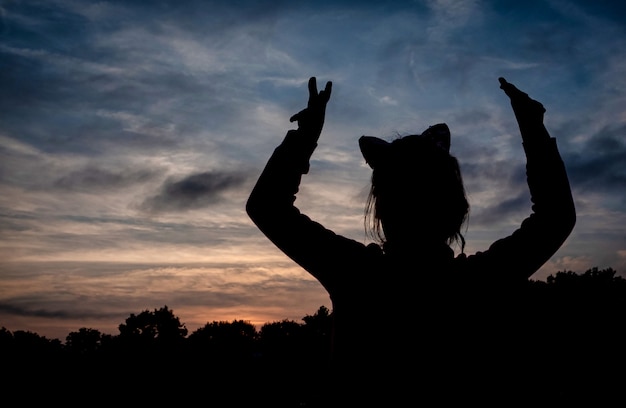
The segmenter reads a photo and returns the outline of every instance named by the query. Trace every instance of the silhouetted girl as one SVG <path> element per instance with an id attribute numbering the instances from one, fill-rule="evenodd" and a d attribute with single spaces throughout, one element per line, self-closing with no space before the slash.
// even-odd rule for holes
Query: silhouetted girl
<path id="1" fill-rule="evenodd" d="M 246 209 L 252 220 L 274 244 L 316 278 L 330 294 L 334 323 L 332 380 L 328 384 L 338 405 L 357 406 L 361 403 L 418 401 L 427 396 L 465 401 L 506 390 L 509 383 L 524 381 L 517 369 L 510 367 L 523 363 L 500 352 L 527 345 L 515 334 L 518 326 L 499 323 L 515 321 L 516 292 L 562 245 L 575 224 L 575 210 L 565 169 L 556 146 L 543 124 L 544 107 L 501 77 L 500 86 L 509 97 L 519 126 L 527 161 L 527 179 L 533 205 L 532 212 L 511 235 L 495 242 L 483 252 L 455 256 L 451 244 L 456 242 L 465 247 L 461 231 L 469 210 L 458 162 L 450 153 L 450 133 L 446 124 L 435 124 L 420 134 L 407 136 L 388 142 L 376 137 L 364 136 L 359 139 L 360 150 L 372 170 L 371 189 L 366 206 L 366 224 L 376 243 L 365 244 L 336 234 L 300 212 L 293 204 L 302 176 L 309 171 L 309 162 L 323 127 L 326 106 L 331 94 L 331 82 L 318 94 L 315 78 L 310 78 L 308 106 L 290 119 L 298 122 L 298 129 L 289 131 L 269 160 L 249 198 Z"/>

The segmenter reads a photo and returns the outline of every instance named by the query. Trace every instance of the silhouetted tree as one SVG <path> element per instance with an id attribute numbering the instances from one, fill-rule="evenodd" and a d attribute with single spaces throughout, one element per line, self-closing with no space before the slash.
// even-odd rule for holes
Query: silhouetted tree
<path id="1" fill-rule="evenodd" d="M 223 406 L 253 406 L 258 405 L 260 394 L 263 390 L 262 383 L 264 373 L 258 370 L 255 351 L 257 336 L 256 327 L 249 322 L 242 320 L 218 321 L 208 322 L 202 327 L 191 333 L 187 340 L 189 353 L 189 359 L 193 365 L 189 371 L 197 374 L 187 382 L 192 382 L 205 389 L 210 387 L 220 394 Z"/>
<path id="2" fill-rule="evenodd" d="M 13 365 L 17 359 L 19 360 L 16 355 L 16 348 L 15 341 L 13 335 L 9 330 L 4 327 L 0 328 L 0 361 L 4 362 L 4 367 L 0 371 L 3 377 L 10 375 L 9 371 L 12 370 Z"/>
<path id="3" fill-rule="evenodd" d="M 160 400 L 155 402 L 165 403 L 167 398 L 180 393 L 186 378 L 182 375 L 188 367 L 185 359 L 184 347 L 187 333 L 187 329 L 167 306 L 151 311 L 145 310 L 136 315 L 132 313 L 119 328 L 120 334 L 111 340 L 112 350 L 108 350 L 107 355 L 112 357 L 104 359 L 103 363 L 117 373 L 114 377 L 102 380 L 112 388 L 126 388 L 130 384 L 138 388 L 151 387 L 159 392 L 144 397 L 151 400 L 160 396 Z M 117 370 L 119 366 L 123 370 Z"/>
<path id="4" fill-rule="evenodd" d="M 11 332 L 3 326 L 3 327 L 0 328 L 0 352 L 4 352 L 8 349 L 13 347 L 13 336 Z"/>
<path id="5" fill-rule="evenodd" d="M 262 326 L 259 332 L 259 348 L 261 356 L 260 372 L 261 378 L 265 383 L 265 387 L 260 390 L 268 404 L 275 405 L 276 401 L 272 400 L 273 395 L 281 397 L 282 401 L 290 404 L 285 406 L 304 406 L 309 399 L 310 389 L 314 387 L 317 382 L 311 383 L 312 379 L 318 371 L 316 365 L 312 365 L 310 357 L 316 355 L 317 351 L 308 344 L 304 325 L 293 320 L 285 319 L 284 320 L 267 323 Z M 281 393 L 277 394 L 268 393 L 267 390 L 272 390 L 272 384 L 276 382 L 282 384 Z"/>
<path id="6" fill-rule="evenodd" d="M 188 332 L 185 326 L 173 313 L 167 306 L 151 311 L 146 310 L 137 315 L 132 314 L 126 319 L 125 323 L 119 325 L 119 339 L 122 346 L 147 348 L 172 349 L 180 346 L 183 342 Z"/>
<path id="7" fill-rule="evenodd" d="M 199 353 L 203 355 L 221 359 L 225 358 L 232 359 L 251 358 L 254 352 L 255 343 L 258 335 L 255 326 L 248 321 L 240 320 L 233 320 L 232 322 L 222 321 L 214 321 L 206 324 L 189 335 L 188 341 L 190 346 L 194 353 Z"/>
<path id="8" fill-rule="evenodd" d="M 280 359 L 285 358 L 292 359 L 300 354 L 304 343 L 304 332 L 303 325 L 292 320 L 285 319 L 283 320 L 264 324 L 260 329 L 259 336 L 262 353 L 267 356 Z"/>
<path id="9" fill-rule="evenodd" d="M 62 343 L 57 339 L 49 339 L 36 333 L 29 331 L 18 330 L 13 332 L 14 348 L 15 353 L 24 357 L 38 357 L 44 355 L 60 354 L 63 348 Z"/>
<path id="10" fill-rule="evenodd" d="M 138 314 L 131 314 L 119 327 L 119 335 L 113 337 L 101 336 L 101 351 L 96 359 L 101 370 L 94 370 L 90 367 L 83 366 L 87 374 L 91 374 L 92 382 L 79 379 L 79 384 L 94 393 L 105 390 L 107 398 L 116 402 L 123 401 L 127 404 L 138 404 L 145 405 L 174 403 L 174 399 L 179 399 L 186 379 L 184 375 L 188 368 L 183 349 L 186 341 L 187 329 L 167 306 L 152 310 L 145 310 Z M 138 392 L 141 390 L 150 390 L 147 392 Z M 136 390 L 128 393 L 129 389 Z"/>
<path id="11" fill-rule="evenodd" d="M 66 360 L 62 343 L 57 339 L 50 339 L 30 331 L 18 330 L 11 333 L 7 330 L 2 330 L 3 347 L 8 345 L 8 349 L 1 352 L 2 358 L 0 362 L 0 382 L 4 401 L 10 401 L 15 404 L 38 405 L 43 405 L 57 398 L 63 390 L 61 388 L 66 378 Z"/>
<path id="12" fill-rule="evenodd" d="M 39 384 L 43 392 L 56 386 L 59 376 L 63 375 L 64 352 L 62 343 L 57 339 L 50 339 L 30 331 L 19 330 L 12 333 L 13 341 L 9 352 L 4 355 L 1 364 L 3 374 L 8 374 L 4 379 L 3 385 L 7 391 L 17 389 L 25 383 Z M 58 368 L 56 376 L 51 370 L 52 366 Z M 8 333 L 6 332 L 2 335 L 8 340 Z"/>
<path id="13" fill-rule="evenodd" d="M 86 328 L 80 328 L 78 332 L 71 332 L 66 336 L 65 347 L 70 353 L 81 355 L 92 354 L 100 350 L 102 343 L 102 333 L 96 329 Z"/>
<path id="14" fill-rule="evenodd" d="M 28 382 L 31 387 L 67 395 L 78 388 L 94 395 L 105 393 L 112 399 L 125 398 L 122 392 L 115 394 L 109 390 L 150 387 L 155 399 L 180 397 L 185 390 L 197 388 L 230 395 L 244 406 L 262 405 L 259 401 L 267 402 L 268 406 L 310 406 L 323 395 L 328 365 L 332 312 L 322 305 L 314 314 L 304 316 L 301 323 L 287 319 L 264 324 L 258 332 L 250 322 L 241 320 L 209 322 L 186 337 L 187 330 L 170 308 L 165 307 L 130 315 L 120 327 L 120 335 L 112 336 L 87 327 L 69 333 L 64 344 L 28 331 L 11 332 L 4 327 L 0 328 L 0 367 L 7 390 Z M 525 399 L 548 398 L 547 402 L 566 403 L 610 397 L 623 402 L 626 398 L 621 391 L 626 381 L 626 343 L 626 281 L 612 269 L 592 268 L 581 274 L 561 270 L 544 281 L 529 281 L 527 291 L 514 300 L 519 303 L 514 313 L 502 310 L 502 304 L 488 305 L 506 325 L 487 327 L 472 307 L 460 312 L 463 319 L 470 319 L 467 327 L 453 330 L 458 336 L 443 339 L 456 349 L 447 356 L 429 354 L 430 350 L 416 349 L 426 357 L 441 361 L 451 356 L 472 353 L 466 375 L 476 375 L 487 366 L 493 368 L 506 386 L 519 377 L 528 379 L 521 388 Z M 421 336 L 434 337 L 436 333 L 419 333 L 419 325 L 412 321 L 399 328 L 389 327 L 389 322 L 381 321 L 363 330 L 363 335 L 369 335 L 371 330 L 406 330 L 413 341 Z M 477 333 L 481 334 L 471 341 L 465 336 Z M 442 326 L 453 324 L 455 320 L 443 322 Z"/>
<path id="15" fill-rule="evenodd" d="M 313 363 L 324 366 L 330 357 L 331 350 L 332 314 L 329 309 L 322 305 L 313 315 L 306 315 L 301 319 L 304 321 L 303 330 L 303 335 L 306 340 L 307 354 Z"/>
<path id="16" fill-rule="evenodd" d="M 584 285 L 588 287 L 588 285 L 598 286 L 602 285 L 615 284 L 620 285 L 626 283 L 625 279 L 619 276 L 616 276 L 616 272 L 613 268 L 599 269 L 598 267 L 594 267 L 587 270 L 582 274 L 579 274 L 572 271 L 559 271 L 554 275 L 550 275 L 546 280 L 547 284 L 558 285 L 564 287 Z"/>
<path id="17" fill-rule="evenodd" d="M 317 336 L 328 336 L 332 328 L 332 315 L 328 308 L 322 305 L 313 315 L 305 315 L 302 319 L 305 323 L 306 330 L 311 333 L 313 333 Z"/>

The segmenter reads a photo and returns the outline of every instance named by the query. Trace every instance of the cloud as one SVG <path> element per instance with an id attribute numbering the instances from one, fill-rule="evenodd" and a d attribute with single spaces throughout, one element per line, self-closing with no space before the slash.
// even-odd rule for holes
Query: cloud
<path id="1" fill-rule="evenodd" d="M 623 205 L 626 201 L 626 193 L 624 189 L 626 185 L 626 143 L 624 139 L 626 135 L 626 125 L 622 124 L 617 126 L 613 125 L 606 126 L 592 136 L 581 146 L 580 151 L 567 157 L 566 161 L 571 183 L 578 189 L 591 192 L 603 191 L 622 197 Z"/>
<path id="2" fill-rule="evenodd" d="M 107 319 L 117 317 L 119 313 L 113 313 L 98 311 L 93 312 L 89 311 L 84 308 L 58 309 L 54 309 L 54 305 L 47 304 L 43 301 L 40 308 L 30 308 L 8 303 L 0 302 L 0 314 L 4 314 L 27 317 L 39 317 L 66 320 L 69 319 Z"/>
<path id="3" fill-rule="evenodd" d="M 71 172 L 57 179 L 54 183 L 54 187 L 64 190 L 84 191 L 87 190 L 103 190 L 124 188 L 137 184 L 141 184 L 154 178 L 155 172 L 148 170 L 111 170 L 93 166 L 89 166 Z"/>
<path id="4" fill-rule="evenodd" d="M 241 186 L 247 179 L 241 174 L 233 172 L 204 172 L 190 175 L 180 180 L 167 180 L 162 186 L 158 194 L 145 200 L 142 205 L 142 208 L 151 212 L 183 211 L 201 208 L 217 203 L 221 201 L 225 193 Z"/>
<path id="5" fill-rule="evenodd" d="M 516 216 L 525 211 L 530 215 L 530 210 L 531 204 L 528 192 L 524 192 L 511 198 L 507 198 L 495 204 L 480 208 L 479 211 L 471 213 L 470 221 L 472 225 L 477 224 L 485 224 L 489 225 L 509 219 L 513 216 Z M 519 218 L 514 221 L 521 224 L 522 218 Z"/>

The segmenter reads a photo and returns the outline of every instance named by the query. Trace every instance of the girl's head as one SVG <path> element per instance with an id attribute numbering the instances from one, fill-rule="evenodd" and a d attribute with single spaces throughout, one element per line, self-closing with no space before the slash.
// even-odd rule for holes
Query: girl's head
<path id="1" fill-rule="evenodd" d="M 421 134 L 402 137 L 390 142 L 372 136 L 363 136 L 358 140 L 364 158 L 373 170 L 370 191 L 366 208 L 366 227 L 371 235 L 382 243 L 391 242 L 400 244 L 414 241 L 425 242 L 444 242 L 448 244 L 459 242 L 463 250 L 464 244 L 461 228 L 468 216 L 469 207 L 457 159 L 449 153 L 450 143 L 450 133 L 446 124 L 438 124 L 431 127 Z"/>

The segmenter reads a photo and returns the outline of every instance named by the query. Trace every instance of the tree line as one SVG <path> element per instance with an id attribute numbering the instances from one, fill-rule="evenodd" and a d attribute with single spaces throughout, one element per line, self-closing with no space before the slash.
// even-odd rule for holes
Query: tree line
<path id="1" fill-rule="evenodd" d="M 98 329 L 84 327 L 69 333 L 63 342 L 27 331 L 0 329 L 0 355 L 5 396 L 13 394 L 26 402 L 62 400 L 66 405 L 72 405 L 72 397 L 82 405 L 87 397 L 91 402 L 166 403 L 182 404 L 204 399 L 211 406 L 236 407 L 258 406 L 262 403 L 277 407 L 295 407 L 314 406 L 323 399 L 331 347 L 332 311 L 322 305 L 314 314 L 304 316 L 301 322 L 286 320 L 266 323 L 258 330 L 249 322 L 242 320 L 208 322 L 191 333 L 168 306 L 132 314 L 119 326 L 117 335 L 102 334 Z M 549 395 L 564 402 L 571 395 L 588 397 L 597 402 L 601 397 L 622 398 L 626 364 L 626 280 L 616 275 L 616 270 L 592 268 L 580 274 L 570 271 L 560 271 L 543 281 L 529 280 L 525 293 L 524 316 L 517 316 L 510 354 L 499 356 L 502 361 L 529 371 L 539 395 Z M 408 334 L 419 338 L 420 333 L 411 333 L 412 322 L 405 322 Z M 385 322 L 376 322 L 374 327 L 385 331 Z M 482 363 L 472 359 L 478 373 Z M 488 336 L 500 335 L 495 329 Z M 372 328 L 364 328 L 364 336 Z"/>
<path id="2" fill-rule="evenodd" d="M 158 309 L 145 310 L 138 314 L 132 313 L 119 327 L 119 335 L 105 334 L 96 329 L 84 327 L 67 335 L 64 343 L 57 339 L 50 339 L 30 331 L 19 330 L 12 332 L 4 327 L 0 328 L 0 349 L 4 359 L 29 358 L 51 356 L 61 356 L 73 358 L 94 358 L 100 355 L 131 352 L 141 354 L 180 352 L 191 352 L 211 355 L 215 358 L 230 358 L 253 357 L 261 354 L 274 355 L 279 351 L 285 354 L 290 348 L 309 346 L 316 351 L 327 353 L 330 347 L 331 313 L 327 307 L 322 306 L 312 315 L 303 316 L 302 323 L 287 319 L 264 324 L 259 330 L 248 321 L 241 320 L 208 322 L 190 334 L 185 326 L 168 306 L 166 305 Z"/>

